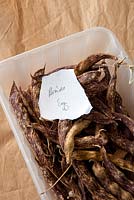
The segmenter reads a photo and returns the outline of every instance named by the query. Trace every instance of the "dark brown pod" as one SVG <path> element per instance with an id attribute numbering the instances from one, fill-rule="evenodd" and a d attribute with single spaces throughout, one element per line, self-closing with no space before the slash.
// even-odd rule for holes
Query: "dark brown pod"
<path id="1" fill-rule="evenodd" d="M 87 71 L 95 64 L 101 60 L 106 59 L 110 59 L 117 60 L 117 57 L 116 57 L 112 55 L 100 53 L 99 54 L 95 54 L 88 57 L 84 60 L 79 63 L 75 68 L 74 71 L 75 69 L 75 74 L 78 75 L 82 74 L 83 72 Z"/>
<path id="2" fill-rule="evenodd" d="M 73 166 L 78 176 L 81 180 L 82 182 L 92 195 L 93 200 L 115 200 L 116 198 L 110 194 L 109 194 L 100 186 L 96 180 L 87 169 L 84 163 L 85 162 L 78 161 L 74 161 L 73 164 Z"/>
<path id="3" fill-rule="evenodd" d="M 116 183 L 118 183 L 122 188 L 130 193 L 134 196 L 134 185 L 133 181 L 128 180 L 124 174 L 109 160 L 105 150 L 103 146 L 103 148 L 101 150 L 103 160 L 105 168 L 106 168 L 110 175 Z"/>
<path id="4" fill-rule="evenodd" d="M 132 195 L 128 192 L 124 190 L 115 182 L 111 180 L 105 169 L 99 162 L 96 162 L 94 163 L 92 168 L 94 173 L 96 177 L 107 192 L 112 194 L 114 196 L 119 200 L 124 200 L 128 199 L 129 200 L 133 200 L 133 199 Z"/>

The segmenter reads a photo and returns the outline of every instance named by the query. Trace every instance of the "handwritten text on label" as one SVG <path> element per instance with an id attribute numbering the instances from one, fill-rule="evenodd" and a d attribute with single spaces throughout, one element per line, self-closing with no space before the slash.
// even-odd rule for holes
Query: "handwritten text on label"
<path id="1" fill-rule="evenodd" d="M 56 86 L 55 88 L 51 87 L 49 88 L 48 95 L 50 97 L 57 93 L 59 93 L 65 90 L 65 86 L 60 86 L 62 87 Z"/>

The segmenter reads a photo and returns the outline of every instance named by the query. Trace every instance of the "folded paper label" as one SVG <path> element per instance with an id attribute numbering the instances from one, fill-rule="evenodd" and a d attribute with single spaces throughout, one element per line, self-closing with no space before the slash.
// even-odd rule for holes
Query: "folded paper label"
<path id="1" fill-rule="evenodd" d="M 61 120 L 66 119 L 70 119 L 72 120 L 77 118 L 84 114 L 88 114 L 91 111 L 92 107 L 86 95 L 84 90 L 77 79 L 73 69 L 63 69 L 45 76 L 42 79 L 41 90 L 40 88 L 39 104 L 40 114 L 42 118 L 50 120 L 59 119 Z"/>

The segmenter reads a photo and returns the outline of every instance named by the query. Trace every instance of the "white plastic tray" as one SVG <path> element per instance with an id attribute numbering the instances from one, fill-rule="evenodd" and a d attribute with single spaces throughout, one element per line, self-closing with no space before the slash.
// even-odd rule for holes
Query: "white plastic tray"
<path id="1" fill-rule="evenodd" d="M 50 192 L 46 195 L 40 195 L 44 191 L 46 187 L 42 177 L 39 169 L 29 148 L 29 146 L 16 120 L 14 113 L 13 113 L 8 100 L 9 94 L 13 80 L 24 88 L 29 84 L 30 78 L 30 74 L 34 73 L 38 69 L 44 66 L 46 62 L 47 71 L 51 70 L 59 66 L 63 66 L 71 64 L 76 64 L 81 60 L 92 54 L 100 52 L 109 53 L 120 57 L 121 58 L 127 57 L 128 64 L 130 62 L 126 53 L 117 39 L 113 33 L 109 30 L 105 28 L 99 27 L 89 29 L 69 36 L 59 40 L 40 47 L 16 56 L 12 57 L 0 62 L 0 102 L 6 115 L 12 130 L 26 163 L 37 189 L 41 199 L 47 200 L 56 199 Z M 124 103 L 132 116 L 134 116 L 133 112 L 134 110 L 134 91 L 132 94 L 133 83 L 131 86 L 128 84 L 129 78 L 129 72 L 128 68 L 124 66 L 120 68 L 119 75 L 119 84 L 118 84 L 120 92 L 124 100 Z"/>

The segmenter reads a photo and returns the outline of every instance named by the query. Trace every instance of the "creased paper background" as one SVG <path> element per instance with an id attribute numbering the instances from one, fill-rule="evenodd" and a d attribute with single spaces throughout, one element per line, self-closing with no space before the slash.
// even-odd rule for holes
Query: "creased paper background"
<path id="1" fill-rule="evenodd" d="M 35 0 L 37 1 L 29 0 L 0 0 L 0 60 L 4 59 L 47 43 L 79 31 L 96 26 L 103 26 L 113 31 L 132 60 L 134 57 L 134 0 L 82 0 Z M 1 108 L 0 109 L 0 200 L 39 200 L 37 193 L 30 176 L 20 152 Z"/>

